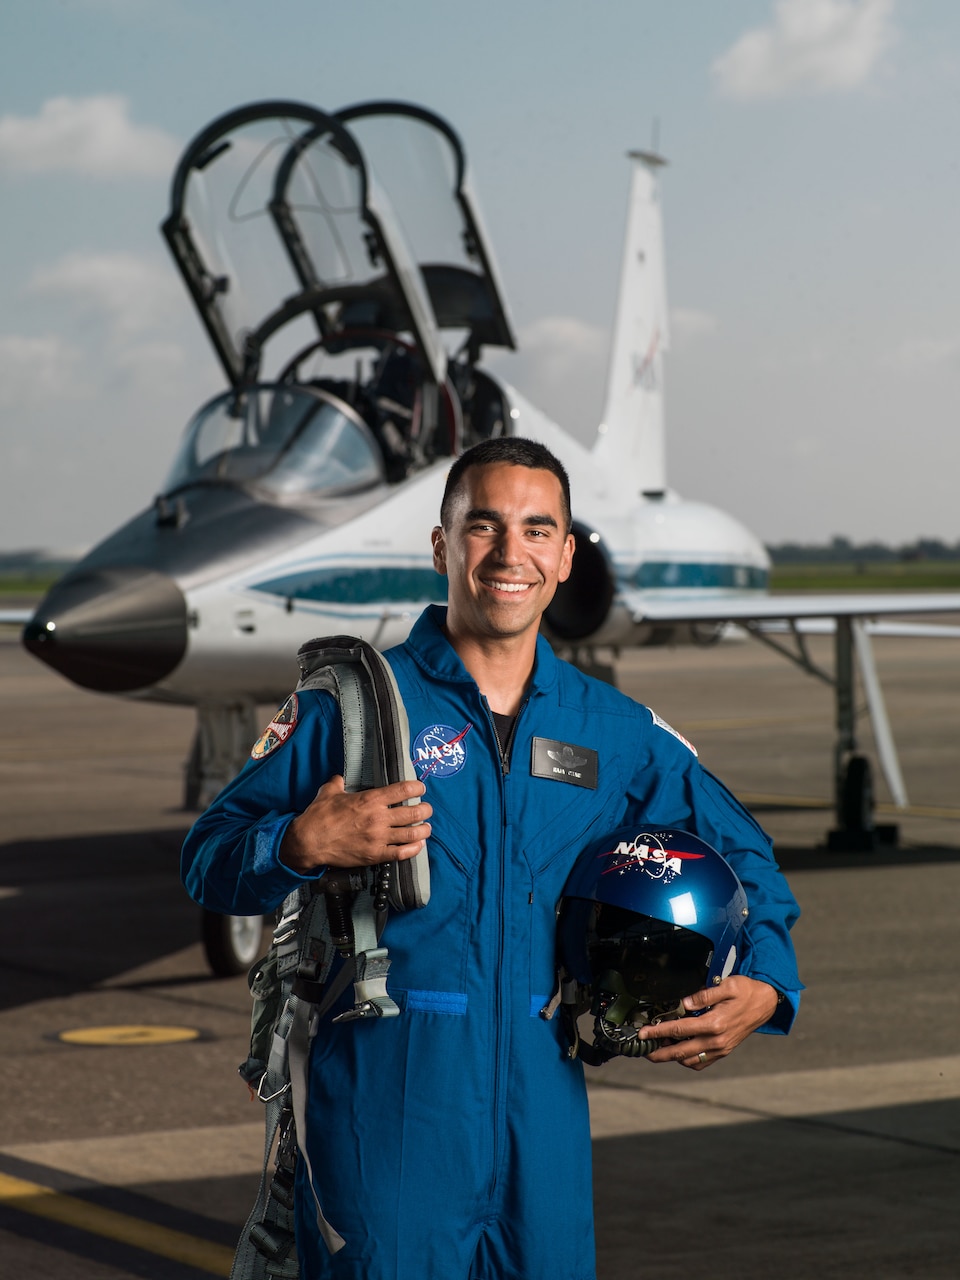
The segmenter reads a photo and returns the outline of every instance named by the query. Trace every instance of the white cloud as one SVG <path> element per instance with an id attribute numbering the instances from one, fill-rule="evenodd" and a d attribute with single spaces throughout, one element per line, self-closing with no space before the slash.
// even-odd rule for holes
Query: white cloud
<path id="1" fill-rule="evenodd" d="M 960 363 L 960 335 L 939 338 L 925 337 L 910 338 L 902 341 L 895 354 L 895 363 L 901 372 L 908 375 L 925 373 L 935 368 L 954 363 Z"/>
<path id="2" fill-rule="evenodd" d="M 531 402 L 579 439 L 592 440 L 601 413 L 603 388 L 609 351 L 609 333 L 605 328 L 590 325 L 570 316 L 546 316 L 524 326 L 518 334 L 518 352 L 514 354 L 492 353 L 486 362 L 493 373 L 515 384 Z"/>
<path id="3" fill-rule="evenodd" d="M 80 374 L 82 364 L 80 350 L 59 336 L 32 337 L 17 335 L 0 335 L 0 404 L 6 408 L 19 408 L 80 397 L 88 393 L 90 388 L 83 386 Z"/>
<path id="4" fill-rule="evenodd" d="M 175 341 L 156 340 L 143 342 L 116 353 L 114 362 L 118 376 L 131 385 L 141 388 L 148 394 L 156 395 L 159 387 L 185 380 L 191 372 L 189 355 L 183 345 Z"/>
<path id="5" fill-rule="evenodd" d="M 571 361 L 586 360 L 593 362 L 605 356 L 608 336 L 604 329 L 587 324 L 573 317 L 563 316 L 547 316 L 539 319 L 524 327 L 519 334 L 519 350 L 537 362 L 543 376 L 564 376 Z"/>
<path id="6" fill-rule="evenodd" d="M 864 84 L 896 37 L 892 16 L 895 0 L 778 0 L 771 25 L 747 31 L 732 47 L 714 61 L 712 71 L 720 92 L 729 97 L 744 99 L 780 97 L 798 93 L 817 93 L 853 90 Z"/>
<path id="7" fill-rule="evenodd" d="M 178 157 L 180 146 L 172 136 L 159 129 L 135 125 L 129 118 L 129 101 L 121 95 L 99 95 L 83 98 L 56 97 L 48 99 L 35 117 L 0 115 L 0 171 L 33 173 L 54 172 L 77 172 L 95 177 L 134 176 L 168 176 Z"/>
<path id="8" fill-rule="evenodd" d="M 681 345 L 716 331 L 718 326 L 716 317 L 704 311 L 690 308 L 670 308 L 670 325 L 671 335 L 675 345 Z"/>
<path id="9" fill-rule="evenodd" d="M 788 434 L 785 452 L 799 459 L 807 459 L 816 457 L 823 452 L 823 441 L 820 437 L 796 434 Z"/>
<path id="10" fill-rule="evenodd" d="M 100 313 L 108 322 L 113 338 L 121 339 L 166 326 L 178 320 L 183 311 L 181 292 L 174 274 L 161 264 L 128 252 L 89 254 L 75 252 L 66 255 L 57 262 L 34 273 L 27 287 L 29 294 L 74 300 L 83 312 Z"/>

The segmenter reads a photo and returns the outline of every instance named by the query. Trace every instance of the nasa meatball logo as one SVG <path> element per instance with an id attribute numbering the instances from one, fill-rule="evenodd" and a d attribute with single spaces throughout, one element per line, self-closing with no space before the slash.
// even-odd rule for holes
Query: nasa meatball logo
<path id="1" fill-rule="evenodd" d="M 473 724 L 468 723 L 460 731 L 448 725 L 431 724 L 420 732 L 414 741 L 412 753 L 414 766 L 420 779 L 449 777 L 461 772 L 467 759 L 465 739 Z"/>
<path id="2" fill-rule="evenodd" d="M 690 860 L 702 860 L 705 854 L 666 847 L 657 834 L 642 831 L 629 841 L 620 841 L 616 848 L 602 853 L 600 857 L 613 859 L 612 863 L 602 871 L 604 875 L 615 873 L 620 875 L 638 873 L 648 876 L 667 885 L 682 874 L 684 862 Z"/>

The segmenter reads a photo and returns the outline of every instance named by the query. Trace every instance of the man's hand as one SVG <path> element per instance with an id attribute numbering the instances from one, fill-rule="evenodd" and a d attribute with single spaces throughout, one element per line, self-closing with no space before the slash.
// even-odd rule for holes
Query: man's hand
<path id="1" fill-rule="evenodd" d="M 672 1020 L 642 1028 L 639 1033 L 640 1039 L 665 1039 L 669 1041 L 646 1059 L 653 1063 L 677 1062 L 693 1070 L 702 1070 L 728 1054 L 755 1029 L 768 1021 L 778 1005 L 778 992 L 768 984 L 742 975 L 733 975 L 709 990 L 701 990 L 683 999 L 683 1006 L 689 1012 L 708 1010 L 697 1017 Z"/>
<path id="2" fill-rule="evenodd" d="M 426 789 L 421 781 L 405 780 L 384 787 L 346 794 L 343 776 L 336 775 L 321 787 L 309 807 L 289 824 L 280 848 L 280 860 L 296 872 L 308 875 L 324 867 L 352 868 L 415 857 L 432 831 L 428 820 L 433 807 L 426 801 L 408 807 L 401 802 L 422 795 Z"/>

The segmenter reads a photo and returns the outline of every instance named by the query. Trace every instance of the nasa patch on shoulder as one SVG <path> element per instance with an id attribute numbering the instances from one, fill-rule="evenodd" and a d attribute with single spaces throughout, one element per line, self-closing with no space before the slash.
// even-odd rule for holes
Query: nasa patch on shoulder
<path id="1" fill-rule="evenodd" d="M 259 739 L 255 743 L 251 751 L 251 758 L 257 760 L 262 759 L 286 741 L 292 734 L 298 721 L 298 699 L 296 694 L 291 694 L 278 711 Z"/>
<path id="2" fill-rule="evenodd" d="M 691 751 L 695 757 L 698 757 L 698 752 L 691 742 L 690 742 L 667 722 L 651 710 L 651 715 L 654 723 L 672 735 Z"/>

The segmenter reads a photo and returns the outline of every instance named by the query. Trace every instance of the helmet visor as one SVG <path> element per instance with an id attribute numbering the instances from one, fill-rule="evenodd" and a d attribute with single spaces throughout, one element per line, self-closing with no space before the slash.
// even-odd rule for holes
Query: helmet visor
<path id="1" fill-rule="evenodd" d="M 604 903 L 594 903 L 587 930 L 586 946 L 593 983 L 604 981 L 610 973 L 619 974 L 625 994 L 631 996 L 640 1007 L 662 1010 L 675 1008 L 684 997 L 705 986 L 713 951 L 710 940 L 692 930 Z"/>

